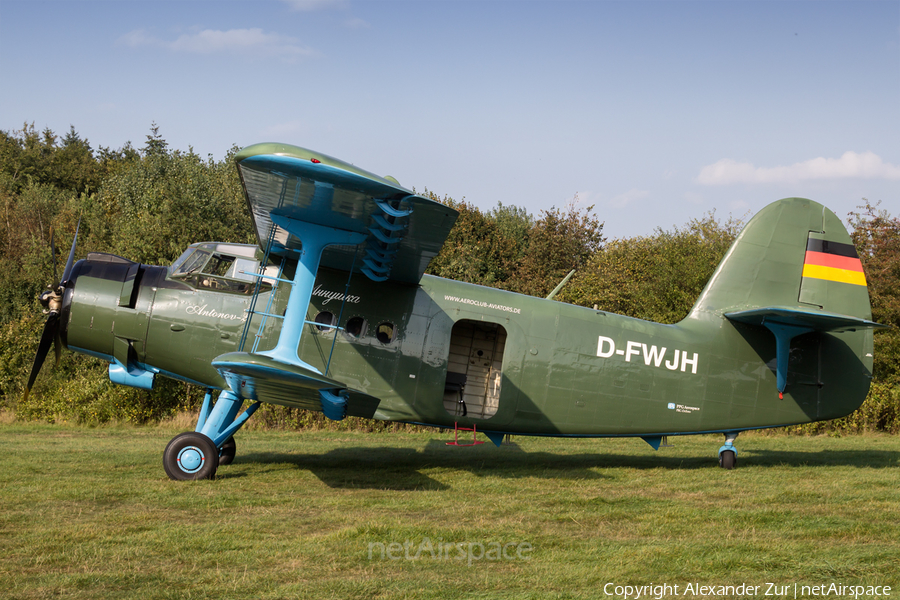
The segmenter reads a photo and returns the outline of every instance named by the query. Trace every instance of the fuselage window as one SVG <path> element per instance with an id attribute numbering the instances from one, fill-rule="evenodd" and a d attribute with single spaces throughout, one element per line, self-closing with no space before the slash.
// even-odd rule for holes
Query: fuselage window
<path id="1" fill-rule="evenodd" d="M 394 325 L 389 322 L 385 322 L 378 325 L 376 329 L 376 337 L 378 341 L 384 344 L 389 344 L 393 340 L 394 334 Z"/>
<path id="2" fill-rule="evenodd" d="M 330 331 L 332 327 L 335 323 L 335 318 L 334 314 L 328 311 L 320 311 L 315 317 L 314 321 L 317 323 L 321 323 L 323 325 L 316 325 L 316 328 L 320 331 Z"/>
<path id="3" fill-rule="evenodd" d="M 358 317 L 353 317 L 348 320 L 345 329 L 346 333 L 353 338 L 358 338 L 365 334 L 367 324 L 365 318 L 356 316 Z"/>

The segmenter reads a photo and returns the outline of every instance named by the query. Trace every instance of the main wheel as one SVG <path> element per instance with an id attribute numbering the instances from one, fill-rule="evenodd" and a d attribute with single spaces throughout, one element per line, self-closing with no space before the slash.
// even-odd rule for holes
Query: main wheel
<path id="1" fill-rule="evenodd" d="M 734 451 L 730 450 L 723 450 L 719 455 L 719 466 L 727 470 L 730 470 L 734 468 L 736 464 L 736 455 Z"/>
<path id="2" fill-rule="evenodd" d="M 222 447 L 219 451 L 219 458 L 218 462 L 219 466 L 230 465 L 233 461 L 236 454 L 236 444 L 233 435 L 225 441 Z"/>
<path id="3" fill-rule="evenodd" d="M 177 436 L 170 441 L 164 452 L 163 463 L 166 474 L 173 480 L 185 480 L 214 479 L 219 462 L 219 455 L 218 450 L 210 438 L 200 433 L 188 432 Z"/>

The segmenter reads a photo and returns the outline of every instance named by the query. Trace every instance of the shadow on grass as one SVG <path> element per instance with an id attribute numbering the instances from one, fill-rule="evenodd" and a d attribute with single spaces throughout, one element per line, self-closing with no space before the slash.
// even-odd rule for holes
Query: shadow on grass
<path id="1" fill-rule="evenodd" d="M 513 443 L 499 448 L 487 444 L 470 448 L 448 448 L 443 440 L 432 440 L 423 449 L 379 447 L 357 447 L 339 448 L 320 454 L 295 454 L 257 453 L 238 456 L 235 462 L 246 462 L 292 464 L 299 469 L 308 470 L 331 488 L 361 488 L 407 490 L 443 490 L 451 488 L 421 472 L 428 469 L 444 469 L 468 472 L 476 476 L 510 478 L 536 477 L 558 479 L 604 479 L 608 477 L 594 470 L 599 466 L 631 466 L 639 468 L 653 468 L 659 466 L 653 457 L 619 456 L 599 453 L 568 455 L 543 452 L 527 453 Z M 669 461 L 673 468 L 684 468 L 686 463 L 692 463 L 687 468 L 699 468 L 709 460 L 678 458 Z"/>
<path id="2" fill-rule="evenodd" d="M 819 467 L 846 466 L 862 468 L 895 468 L 900 467 L 900 452 L 879 449 L 863 450 L 831 450 L 827 449 L 815 451 L 753 449 L 747 451 L 747 458 L 743 463 L 761 466 Z"/>
<path id="3" fill-rule="evenodd" d="M 517 478 L 530 477 L 561 479 L 605 479 L 611 476 L 598 472 L 596 468 L 691 470 L 718 469 L 717 446 L 711 448 L 708 456 L 682 456 L 660 453 L 635 455 L 608 453 L 557 454 L 545 452 L 526 453 L 517 444 L 505 444 L 499 449 L 490 444 L 467 448 L 449 448 L 443 440 L 431 440 L 423 448 L 359 447 L 338 448 L 318 454 L 253 453 L 237 456 L 235 463 L 288 464 L 311 472 L 330 488 L 407 490 L 445 490 L 451 487 L 430 477 L 421 471 L 434 468 L 464 471 L 483 477 Z M 738 468 L 786 466 L 790 467 L 847 466 L 873 468 L 897 467 L 900 462 L 900 452 L 881 450 L 774 450 L 749 448 L 739 452 Z M 219 476 L 228 477 L 229 473 L 220 470 Z"/>

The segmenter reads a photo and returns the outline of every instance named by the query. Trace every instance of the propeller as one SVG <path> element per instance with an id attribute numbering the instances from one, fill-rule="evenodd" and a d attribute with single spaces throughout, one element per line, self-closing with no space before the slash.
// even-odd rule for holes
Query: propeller
<path id="1" fill-rule="evenodd" d="M 48 315 L 38 347 L 31 373 L 24 394 L 23 401 L 27 400 L 28 396 L 33 385 L 52 345 L 55 349 L 56 364 L 58 365 L 61 356 L 60 323 L 60 312 L 62 305 L 63 294 L 70 277 L 74 262 L 74 257 L 80 223 L 79 219 L 69 256 L 61 279 L 57 279 L 57 271 L 55 249 L 54 233 L 51 228 L 51 251 L 53 258 L 54 279 L 56 283 L 40 294 L 39 300 L 44 308 L 44 313 Z"/>

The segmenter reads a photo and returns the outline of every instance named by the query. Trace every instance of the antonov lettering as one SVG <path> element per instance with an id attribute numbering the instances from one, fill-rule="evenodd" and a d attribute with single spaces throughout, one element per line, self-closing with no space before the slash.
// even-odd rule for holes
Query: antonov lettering
<path id="1" fill-rule="evenodd" d="M 688 366 L 692 375 L 697 373 L 699 357 L 698 353 L 694 353 L 690 357 L 687 351 L 674 349 L 672 359 L 666 359 L 668 348 L 632 341 L 626 341 L 626 349 L 616 349 L 616 345 L 613 339 L 605 336 L 599 336 L 597 352 L 597 356 L 601 358 L 608 358 L 614 355 L 624 356 L 626 362 L 632 362 L 632 357 L 640 357 L 647 366 L 653 365 L 658 368 L 664 366 L 669 370 L 687 372 Z"/>
<path id="2" fill-rule="evenodd" d="M 218 312 L 214 309 L 208 309 L 208 305 L 189 305 L 184 309 L 187 314 L 212 318 L 245 322 L 247 314 L 243 313 L 239 315 Z"/>

